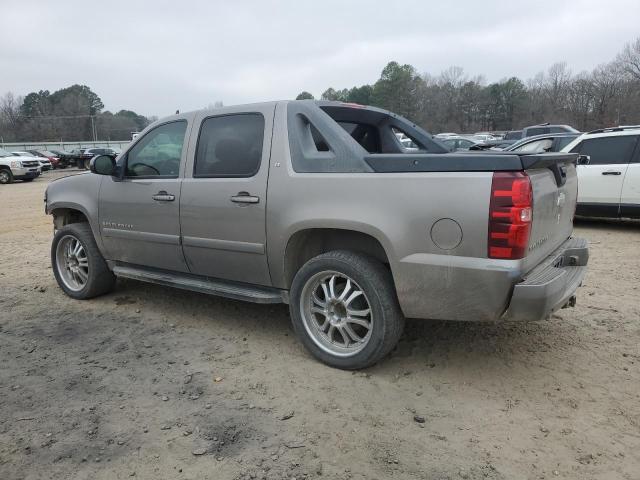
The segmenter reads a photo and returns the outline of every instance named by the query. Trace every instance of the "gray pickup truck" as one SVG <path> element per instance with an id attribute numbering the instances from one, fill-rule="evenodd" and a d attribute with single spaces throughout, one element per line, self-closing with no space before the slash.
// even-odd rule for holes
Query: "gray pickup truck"
<path id="1" fill-rule="evenodd" d="M 288 302 L 295 331 L 308 350 L 321 361 L 338 368 L 353 369 L 369 366 L 391 352 L 401 335 L 405 317 L 471 321 L 540 320 L 559 308 L 575 304 L 575 293 L 584 278 L 588 256 L 587 241 L 571 236 L 577 193 L 576 154 L 453 153 L 414 123 L 385 110 L 338 102 L 280 101 L 179 114 L 159 121 L 148 127 L 119 157 L 97 156 L 91 160 L 90 171 L 51 182 L 45 194 L 46 212 L 52 215 L 55 232 L 51 253 L 54 274 L 61 288 L 73 299 L 86 299 L 111 291 L 117 276 L 260 303 Z M 399 139 L 410 138 L 414 146 L 407 150 Z"/>

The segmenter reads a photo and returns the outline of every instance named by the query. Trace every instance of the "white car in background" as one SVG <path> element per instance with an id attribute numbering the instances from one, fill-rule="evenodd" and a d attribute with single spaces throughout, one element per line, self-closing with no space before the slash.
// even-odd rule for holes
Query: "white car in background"
<path id="1" fill-rule="evenodd" d="M 44 157 L 39 157 L 35 156 L 28 152 L 24 151 L 11 151 L 13 155 L 21 157 L 21 158 L 26 157 L 25 159 L 38 161 L 41 169 L 41 171 L 47 171 L 52 169 L 52 165 L 48 158 Z"/>
<path id="2" fill-rule="evenodd" d="M 577 167 L 579 186 L 576 214 L 583 216 L 620 218 L 640 218 L 640 126 L 624 126 L 597 130 L 586 133 L 578 137 L 560 151 L 565 152 L 580 153 Z"/>
<path id="3" fill-rule="evenodd" d="M 459 134 L 451 132 L 447 132 L 443 133 L 439 133 L 433 136 L 436 138 L 440 139 L 452 137 L 458 137 L 459 135 Z"/>
<path id="4" fill-rule="evenodd" d="M 475 140 L 479 142 L 484 142 L 498 140 L 498 138 L 490 134 L 484 133 L 478 133 L 468 137 L 469 138 L 473 140 Z"/>

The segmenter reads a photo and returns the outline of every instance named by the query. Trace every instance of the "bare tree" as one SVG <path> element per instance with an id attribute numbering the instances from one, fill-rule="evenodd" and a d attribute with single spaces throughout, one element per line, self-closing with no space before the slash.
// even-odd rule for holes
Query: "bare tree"
<path id="1" fill-rule="evenodd" d="M 618 55 L 617 60 L 621 65 L 625 72 L 640 82 L 640 36 L 635 41 L 626 44 L 622 52 Z"/>

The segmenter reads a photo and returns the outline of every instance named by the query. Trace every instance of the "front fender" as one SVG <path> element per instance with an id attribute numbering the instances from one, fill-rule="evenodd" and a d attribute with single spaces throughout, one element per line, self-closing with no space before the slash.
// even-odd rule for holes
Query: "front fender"
<path id="1" fill-rule="evenodd" d="M 65 177 L 49 184 L 46 191 L 46 213 L 53 215 L 56 210 L 66 209 L 79 211 L 87 218 L 98 247 L 102 254 L 105 255 L 100 232 L 99 217 L 99 195 L 101 183 L 103 176 L 87 173 Z"/>

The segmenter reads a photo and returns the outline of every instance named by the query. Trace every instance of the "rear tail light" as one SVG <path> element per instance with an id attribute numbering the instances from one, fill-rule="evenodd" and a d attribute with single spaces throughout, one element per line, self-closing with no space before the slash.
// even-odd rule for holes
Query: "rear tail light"
<path id="1" fill-rule="evenodd" d="M 488 248 L 488 257 L 496 259 L 519 259 L 525 256 L 529 241 L 532 218 L 532 189 L 530 179 L 524 172 L 495 172 L 493 176 L 491 192 L 489 215 Z"/>

